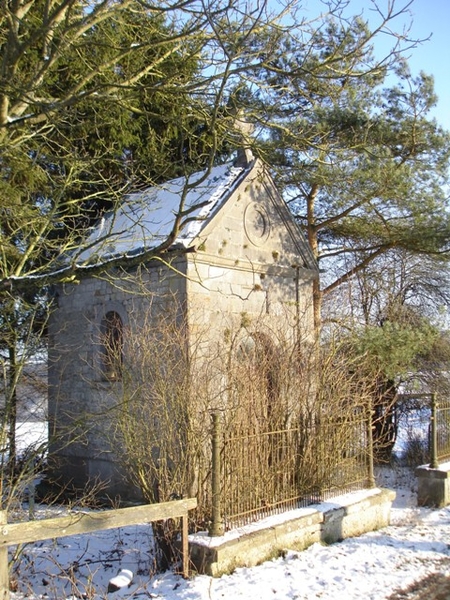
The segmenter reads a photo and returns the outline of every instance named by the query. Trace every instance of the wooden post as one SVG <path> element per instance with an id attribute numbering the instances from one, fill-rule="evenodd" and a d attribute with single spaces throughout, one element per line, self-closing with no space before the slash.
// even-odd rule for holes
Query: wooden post
<path id="1" fill-rule="evenodd" d="M 8 547 L 3 545 L 0 549 L 0 600 L 9 600 L 10 596 L 9 589 L 9 577 L 8 554 Z M 7 511 L 2 510 L 4 511 L 0 511 L 0 530 L 2 526 L 7 524 Z"/>
<path id="2" fill-rule="evenodd" d="M 188 513 L 187 513 L 181 517 L 182 527 L 182 533 L 181 531 L 182 539 L 182 573 L 184 578 L 189 578 L 189 556 L 188 533 Z"/>

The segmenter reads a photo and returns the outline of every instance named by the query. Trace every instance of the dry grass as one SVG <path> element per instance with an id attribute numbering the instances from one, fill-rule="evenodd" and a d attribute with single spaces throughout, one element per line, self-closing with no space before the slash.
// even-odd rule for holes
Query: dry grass
<path id="1" fill-rule="evenodd" d="M 432 573 L 413 583 L 405 589 L 393 592 L 386 600 L 450 600 L 450 573 L 446 568 L 445 572 Z M 443 569 L 450 566 L 450 559 L 445 559 Z"/>

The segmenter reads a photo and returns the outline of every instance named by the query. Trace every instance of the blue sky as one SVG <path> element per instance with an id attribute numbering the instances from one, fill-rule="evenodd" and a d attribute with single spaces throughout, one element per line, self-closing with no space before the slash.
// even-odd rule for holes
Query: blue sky
<path id="1" fill-rule="evenodd" d="M 412 33 L 413 37 L 422 38 L 432 34 L 430 41 L 425 42 L 411 52 L 410 65 L 413 73 L 417 73 L 421 70 L 433 75 L 435 79 L 435 90 L 439 98 L 437 106 L 433 114 L 441 125 L 450 131 L 450 0 L 414 0 L 410 10 L 413 15 Z"/>
<path id="2" fill-rule="evenodd" d="M 408 14 L 404 14 L 392 21 L 392 28 L 398 31 L 402 31 L 404 26 L 411 24 L 410 34 L 413 39 L 426 39 L 431 35 L 431 39 L 420 44 L 406 53 L 413 75 L 417 75 L 421 70 L 435 77 L 435 90 L 438 97 L 438 103 L 432 114 L 443 127 L 450 131 L 450 0 L 413 0 L 408 9 Z M 364 16 L 371 21 L 374 17 L 372 0 L 349 0 L 347 14 L 359 14 L 363 11 Z M 319 0 L 304 0 L 303 5 L 316 14 L 324 8 Z M 391 45 L 388 39 L 379 39 L 378 46 L 380 53 Z M 376 0 L 379 7 L 384 10 L 392 0 Z M 409 0 L 394 0 L 398 10 L 408 4 Z"/>

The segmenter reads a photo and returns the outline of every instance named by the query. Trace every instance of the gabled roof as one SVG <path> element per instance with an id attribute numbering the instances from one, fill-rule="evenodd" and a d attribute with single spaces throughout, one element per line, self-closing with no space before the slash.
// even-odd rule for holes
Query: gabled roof
<path id="1" fill-rule="evenodd" d="M 99 263 L 118 256 L 135 256 L 164 242 L 172 232 L 176 216 L 180 209 L 180 204 L 183 197 L 184 224 L 173 245 L 189 246 L 212 216 L 239 184 L 252 165 L 244 167 L 228 163 L 213 168 L 208 172 L 200 172 L 187 177 L 182 177 L 126 196 L 117 211 L 106 214 L 84 243 L 84 249 L 76 257 L 77 262 L 86 260 L 91 264 Z"/>

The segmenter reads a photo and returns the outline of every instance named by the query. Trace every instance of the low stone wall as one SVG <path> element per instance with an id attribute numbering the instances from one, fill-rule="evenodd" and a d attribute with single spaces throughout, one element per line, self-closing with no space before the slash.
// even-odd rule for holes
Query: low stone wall
<path id="1" fill-rule="evenodd" d="M 426 465 L 421 466 L 416 469 L 415 474 L 417 478 L 418 484 L 417 502 L 419 506 L 424 506 L 441 508 L 450 504 L 450 463 L 448 462 L 441 465 L 437 468 L 432 468 Z"/>
<path id="2" fill-rule="evenodd" d="M 386 526 L 390 520 L 390 510 L 396 492 L 385 489 L 377 488 L 351 493 L 334 498 L 328 502 L 268 517 L 256 523 L 230 531 L 219 537 L 209 537 L 206 532 L 189 536 L 190 559 L 198 572 L 216 577 L 232 572 L 236 567 L 253 566 L 279 555 L 286 549 L 303 550 L 315 542 L 332 543 Z"/>

